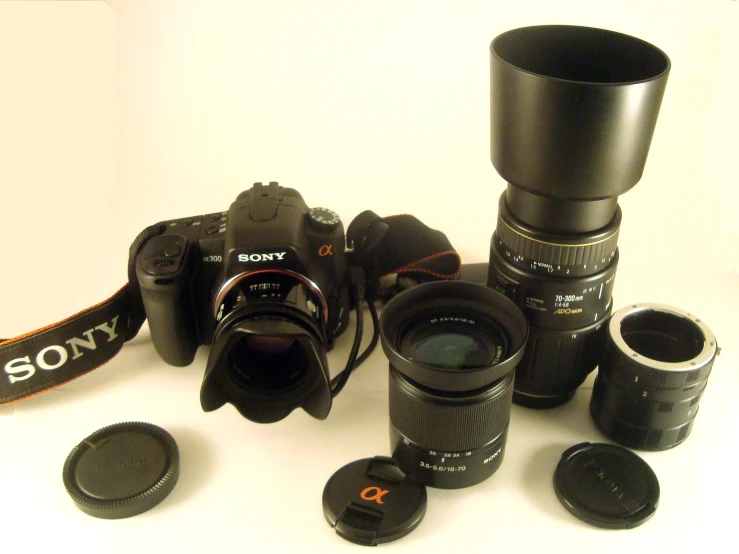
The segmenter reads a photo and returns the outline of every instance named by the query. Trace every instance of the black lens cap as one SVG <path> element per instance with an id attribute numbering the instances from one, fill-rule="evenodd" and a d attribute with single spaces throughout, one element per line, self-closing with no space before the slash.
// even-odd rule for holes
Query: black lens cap
<path id="1" fill-rule="evenodd" d="M 638 456 L 625 448 L 608 444 L 593 444 L 585 442 L 574 446 L 564 452 L 554 474 L 554 488 L 558 498 L 568 511 L 583 521 L 598 527 L 612 529 L 626 529 L 639 526 L 653 515 L 658 505 L 660 491 L 658 480 L 652 469 Z"/>
<path id="2" fill-rule="evenodd" d="M 172 436 L 164 430 L 152 424 L 137 422 L 127 422 L 113 425 L 100 429 L 78 444 L 69 454 L 64 465 L 63 480 L 67 491 L 79 509 L 96 518 L 117 519 L 135 516 L 152 508 L 167 497 L 176 484 L 179 474 L 179 455 L 177 446 Z"/>
<path id="3" fill-rule="evenodd" d="M 424 486 L 411 480 L 387 457 L 378 456 L 351 462 L 340 469 L 328 480 L 323 493 L 323 511 L 328 522 L 342 538 L 359 545 L 372 546 L 402 538 L 417 527 L 425 515 L 427 503 L 426 490 Z"/>

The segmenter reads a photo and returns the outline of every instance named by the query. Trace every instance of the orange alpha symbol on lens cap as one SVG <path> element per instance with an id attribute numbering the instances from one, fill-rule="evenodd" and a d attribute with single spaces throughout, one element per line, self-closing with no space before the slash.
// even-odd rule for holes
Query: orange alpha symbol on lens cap
<path id="1" fill-rule="evenodd" d="M 331 244 L 325 244 L 320 247 L 318 252 L 319 256 L 323 257 L 333 255 L 333 253 L 332 249 L 333 245 Z"/>
<path id="2" fill-rule="evenodd" d="M 375 486 L 364 488 L 360 495 L 362 499 L 370 501 L 374 500 L 379 504 L 383 504 L 385 503 L 381 500 L 383 496 L 389 492 L 389 490 L 384 490 Z"/>

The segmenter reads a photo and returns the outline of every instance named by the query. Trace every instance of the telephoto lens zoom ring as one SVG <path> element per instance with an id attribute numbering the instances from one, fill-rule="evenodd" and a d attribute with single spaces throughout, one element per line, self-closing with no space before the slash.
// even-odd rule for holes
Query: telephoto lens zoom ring
<path id="1" fill-rule="evenodd" d="M 569 330 L 559 331 L 530 327 L 529 346 L 516 370 L 514 402 L 519 405 L 537 408 L 546 408 L 558 406 L 572 398 L 578 388 L 598 363 L 605 335 L 606 327 L 603 323 L 609 317 L 611 306 L 604 317 L 589 327 L 574 331 Z"/>
<path id="2" fill-rule="evenodd" d="M 513 388 L 513 372 L 509 374 L 489 387 L 483 389 L 479 395 L 465 394 L 461 401 L 435 394 L 431 391 L 418 387 L 392 367 L 390 371 L 389 392 L 390 420 L 401 433 L 412 442 L 418 445 L 432 445 L 436 450 L 456 452 L 474 449 L 489 443 L 501 435 L 508 425 Z"/>

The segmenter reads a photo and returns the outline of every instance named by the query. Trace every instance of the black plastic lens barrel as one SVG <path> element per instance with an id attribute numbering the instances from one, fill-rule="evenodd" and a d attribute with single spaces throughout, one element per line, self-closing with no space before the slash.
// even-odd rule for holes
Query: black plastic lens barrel
<path id="1" fill-rule="evenodd" d="M 484 388 L 459 394 L 431 390 L 418 385 L 391 366 L 389 390 L 391 449 L 395 463 L 415 481 L 438 488 L 462 488 L 479 483 L 491 476 L 502 463 L 509 423 L 513 389 L 513 372 Z"/>
<path id="2" fill-rule="evenodd" d="M 535 26 L 511 30 L 495 38 L 491 45 L 491 162 L 508 184 L 500 199 L 497 226 L 491 242 L 488 286 L 501 290 L 521 307 L 531 327 L 531 336 L 514 385 L 514 402 L 538 409 L 565 403 L 598 363 L 603 349 L 605 324 L 611 310 L 611 296 L 618 258 L 617 240 L 622 216 L 616 199 L 641 179 L 670 68 L 669 58 L 658 48 L 640 39 L 607 30 L 573 26 Z"/>
<path id="3" fill-rule="evenodd" d="M 600 364 L 591 399 L 590 412 L 598 427 L 611 439 L 627 447 L 643 450 L 662 450 L 674 447 L 684 441 L 691 431 L 718 349 L 716 339 L 708 327 L 697 317 L 673 307 L 657 304 L 637 304 L 620 310 L 614 314 L 609 323 L 606 356 Z"/>
<path id="4" fill-rule="evenodd" d="M 514 370 L 523 354 L 528 331 L 526 321 L 517 306 L 503 295 L 484 286 L 460 281 L 445 281 L 418 285 L 399 294 L 385 306 L 380 321 L 383 348 L 390 361 L 390 430 L 393 459 L 400 469 L 415 481 L 438 488 L 459 488 L 474 485 L 491 476 L 502 462 L 511 408 Z"/>

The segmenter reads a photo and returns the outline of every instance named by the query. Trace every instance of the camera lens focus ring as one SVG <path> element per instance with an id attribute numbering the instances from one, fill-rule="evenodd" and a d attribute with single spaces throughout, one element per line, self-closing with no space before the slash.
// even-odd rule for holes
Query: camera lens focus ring
<path id="1" fill-rule="evenodd" d="M 391 366 L 389 389 L 390 421 L 402 435 L 417 445 L 433 445 L 435 450 L 452 452 L 467 451 L 489 443 L 498 438 L 508 425 L 513 388 L 513 372 L 491 385 L 474 393 L 466 393 L 457 397 L 451 396 L 447 393 L 440 394 L 412 382 Z"/>
<path id="2" fill-rule="evenodd" d="M 599 271 L 608 266 L 615 256 L 621 219 L 621 208 L 616 206 L 615 215 L 608 225 L 595 232 L 564 236 L 548 234 L 530 229 L 512 217 L 506 202 L 506 194 L 502 194 L 499 203 L 499 216 L 493 245 L 510 264 L 534 273 L 539 273 L 551 276 L 565 276 L 572 277 L 590 275 Z"/>

